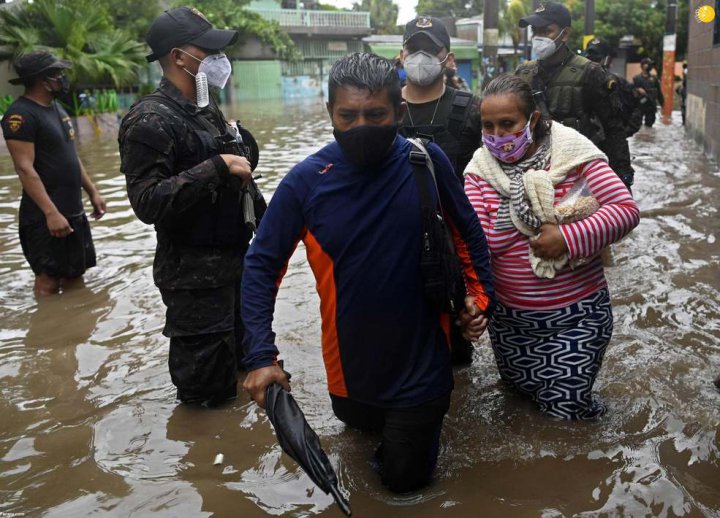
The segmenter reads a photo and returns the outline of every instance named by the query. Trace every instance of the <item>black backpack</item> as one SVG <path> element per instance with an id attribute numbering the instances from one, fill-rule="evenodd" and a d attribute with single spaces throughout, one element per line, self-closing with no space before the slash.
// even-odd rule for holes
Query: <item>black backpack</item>
<path id="1" fill-rule="evenodd" d="M 467 294 L 460 261 L 456 253 L 450 230 L 445 221 L 436 182 L 433 163 L 425 147 L 429 141 L 419 139 L 408 139 L 416 148 L 410 152 L 409 160 L 412 165 L 420 196 L 423 239 L 423 245 L 420 263 L 424 294 L 431 306 L 443 312 L 455 314 L 464 307 L 464 299 Z M 430 185 L 438 194 L 438 204 L 433 203 L 430 193 Z"/>

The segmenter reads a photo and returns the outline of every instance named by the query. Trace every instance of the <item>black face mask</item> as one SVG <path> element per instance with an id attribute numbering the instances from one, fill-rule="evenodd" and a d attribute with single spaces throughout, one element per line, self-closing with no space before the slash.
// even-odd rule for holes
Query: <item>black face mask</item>
<path id="1" fill-rule="evenodd" d="M 54 98 L 61 97 L 68 94 L 70 89 L 70 85 L 69 80 L 66 76 L 61 76 L 59 79 L 54 81 L 48 80 L 50 84 L 59 82 L 60 88 L 56 90 L 54 89 L 50 90 Z"/>
<path id="2" fill-rule="evenodd" d="M 346 131 L 333 130 L 333 134 L 346 157 L 355 165 L 362 167 L 376 166 L 384 160 L 390 149 L 397 135 L 398 126 L 396 123 L 382 126 L 367 125 L 359 126 Z"/>

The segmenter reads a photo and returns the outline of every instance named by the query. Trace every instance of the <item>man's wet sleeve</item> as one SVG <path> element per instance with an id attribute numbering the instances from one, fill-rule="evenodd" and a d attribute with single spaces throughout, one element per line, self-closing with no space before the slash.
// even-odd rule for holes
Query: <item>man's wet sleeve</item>
<path id="1" fill-rule="evenodd" d="M 610 166 L 620 176 L 632 175 L 634 171 L 632 167 L 625 129 L 622 118 L 610 100 L 611 88 L 610 90 L 611 79 L 605 71 L 599 66 L 591 66 L 588 71 L 583 91 L 585 106 L 589 108 L 588 113 L 595 113 L 603 127 L 605 134 L 605 139 L 600 146 L 601 150 L 608 156 Z"/>
<path id="2" fill-rule="evenodd" d="M 18 140 L 28 142 L 36 142 L 38 126 L 34 115 L 27 110 L 19 108 L 15 108 L 6 112 L 2 117 L 2 129 L 5 140 Z"/>
<path id="3" fill-rule="evenodd" d="M 278 354 L 272 324 L 276 297 L 290 258 L 305 230 L 304 219 L 299 194 L 293 184 L 292 170 L 279 185 L 263 217 L 255 237 L 245 257 L 241 293 L 242 316 L 245 329 L 244 342 L 245 355 L 243 362 L 250 371 L 274 364 Z"/>
<path id="4" fill-rule="evenodd" d="M 121 161 L 121 171 L 125 174 L 129 199 L 136 214 L 143 222 L 151 224 L 159 223 L 190 208 L 202 198 L 211 195 L 221 183 L 225 182 L 229 173 L 225 162 L 218 156 L 202 161 L 192 168 L 182 171 L 175 171 L 178 145 L 177 138 L 164 119 L 154 114 L 145 114 L 129 126 L 121 129 L 120 145 Z"/>

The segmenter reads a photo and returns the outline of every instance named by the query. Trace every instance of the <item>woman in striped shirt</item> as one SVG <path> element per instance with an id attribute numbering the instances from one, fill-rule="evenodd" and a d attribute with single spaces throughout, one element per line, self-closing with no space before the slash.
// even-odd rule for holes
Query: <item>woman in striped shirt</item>
<path id="1" fill-rule="evenodd" d="M 491 251 L 491 262 L 499 302 L 488 329 L 501 378 L 534 399 L 546 414 L 569 419 L 591 419 L 604 414 L 605 406 L 592 396 L 592 388 L 612 333 L 613 321 L 611 305 L 601 257 L 601 250 L 628 234 L 639 223 L 639 211 L 627 188 L 608 165 L 606 157 L 586 138 L 574 130 L 544 119 L 536 107 L 530 86 L 519 77 L 507 75 L 496 78 L 485 89 L 481 106 L 483 147 L 478 149 L 465 171 L 465 190 L 478 215 Z M 577 221 L 560 223 L 554 207 L 576 183 L 583 180 L 599 207 L 594 213 Z M 470 337 L 476 339 L 482 330 L 482 325 L 470 326 Z"/>

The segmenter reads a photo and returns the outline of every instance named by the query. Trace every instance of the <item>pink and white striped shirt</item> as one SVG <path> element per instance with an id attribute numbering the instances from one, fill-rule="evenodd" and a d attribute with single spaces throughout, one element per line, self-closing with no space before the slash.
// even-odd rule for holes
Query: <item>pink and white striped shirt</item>
<path id="1" fill-rule="evenodd" d="M 559 226 L 568 248 L 570 258 L 593 257 L 588 264 L 572 269 L 568 267 L 557 273 L 554 279 L 539 278 L 532 271 L 528 258 L 529 238 L 515 229 L 495 231 L 494 227 L 501 201 L 501 197 L 495 189 L 471 170 L 473 161 L 466 171 L 465 191 L 478 216 L 491 252 L 491 262 L 498 299 L 506 306 L 521 309 L 556 309 L 573 304 L 607 286 L 600 251 L 628 234 L 639 223 L 639 211 L 630 193 L 616 174 L 604 160 L 593 160 L 570 171 L 565 180 L 555 187 L 555 204 L 559 201 L 581 176 L 585 177 L 589 188 L 601 206 L 595 213 L 583 220 Z"/>

